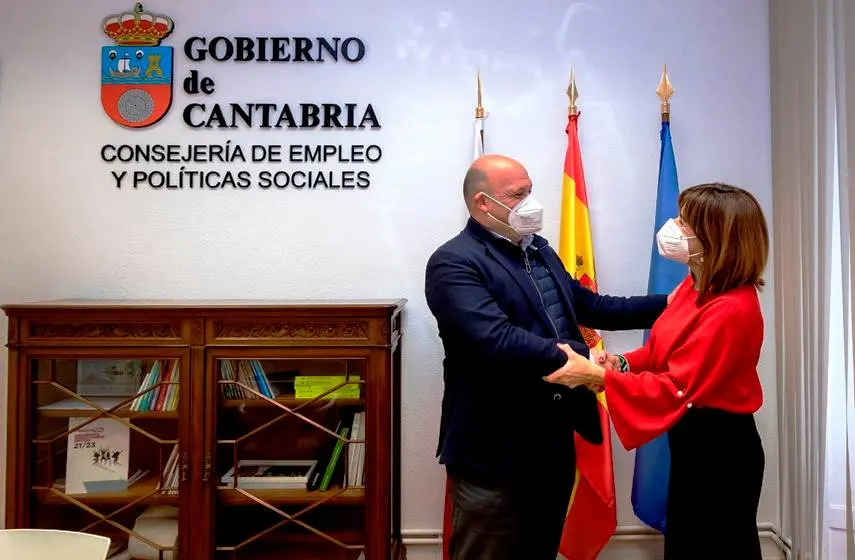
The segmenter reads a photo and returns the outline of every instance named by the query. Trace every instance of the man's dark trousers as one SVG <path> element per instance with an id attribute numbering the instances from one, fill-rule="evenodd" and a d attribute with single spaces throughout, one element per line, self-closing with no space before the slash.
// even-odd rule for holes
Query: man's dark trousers
<path id="1" fill-rule="evenodd" d="M 554 456 L 548 467 L 540 466 L 540 472 L 531 472 L 523 479 L 500 479 L 450 471 L 452 506 L 452 532 L 449 548 L 451 560 L 555 560 L 575 477 L 575 458 L 571 448 L 564 456 Z"/>

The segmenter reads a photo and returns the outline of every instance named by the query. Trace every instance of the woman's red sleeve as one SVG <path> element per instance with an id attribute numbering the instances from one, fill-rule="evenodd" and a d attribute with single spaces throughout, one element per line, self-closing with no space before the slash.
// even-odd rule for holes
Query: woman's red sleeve
<path id="1" fill-rule="evenodd" d="M 605 386 L 609 413 L 616 431 L 624 447 L 629 450 L 639 447 L 670 429 L 693 404 L 714 398 L 716 389 L 725 377 L 753 371 L 756 378 L 756 366 L 763 335 L 763 323 L 759 308 L 732 297 L 711 303 L 699 316 L 685 341 L 673 349 L 669 358 L 667 371 L 638 371 L 632 361 L 633 371 L 626 373 L 606 371 Z"/>

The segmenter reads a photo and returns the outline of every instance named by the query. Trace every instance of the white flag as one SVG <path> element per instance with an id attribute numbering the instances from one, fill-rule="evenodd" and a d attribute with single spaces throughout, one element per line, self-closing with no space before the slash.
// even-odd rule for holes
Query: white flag
<path id="1" fill-rule="evenodd" d="M 474 123 L 474 137 L 473 154 L 472 159 L 473 161 L 485 154 L 484 125 L 484 118 L 475 118 Z"/>

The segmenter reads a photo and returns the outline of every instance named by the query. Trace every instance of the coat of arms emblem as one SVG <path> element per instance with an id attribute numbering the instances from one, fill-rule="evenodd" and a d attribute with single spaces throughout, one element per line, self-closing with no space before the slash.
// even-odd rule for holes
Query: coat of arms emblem
<path id="1" fill-rule="evenodd" d="M 172 102 L 173 47 L 160 46 L 160 41 L 172 31 L 173 23 L 169 17 L 144 11 L 141 3 L 137 2 L 133 10 L 107 17 L 103 22 L 103 30 L 116 44 L 102 47 L 101 63 L 101 101 L 106 114 L 119 124 L 134 128 L 142 128 L 157 123 L 167 112 Z"/>

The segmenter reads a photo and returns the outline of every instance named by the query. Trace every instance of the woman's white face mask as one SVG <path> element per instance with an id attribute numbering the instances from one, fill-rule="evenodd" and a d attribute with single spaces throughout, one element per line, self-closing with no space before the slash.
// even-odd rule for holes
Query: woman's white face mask
<path id="1" fill-rule="evenodd" d="M 696 238 L 696 236 L 686 236 L 674 219 L 670 217 L 656 234 L 658 252 L 662 257 L 684 264 L 688 264 L 691 258 L 702 254 L 702 252 L 694 253 L 690 253 L 689 244 L 689 239 Z"/>
<path id="2" fill-rule="evenodd" d="M 509 210 L 508 222 L 507 223 L 497 218 L 490 213 L 487 214 L 495 220 L 509 227 L 521 236 L 529 234 L 533 234 L 541 231 L 543 223 L 543 206 L 530 194 L 521 201 L 513 208 L 511 208 L 482 191 L 481 194 L 505 208 Z"/>

